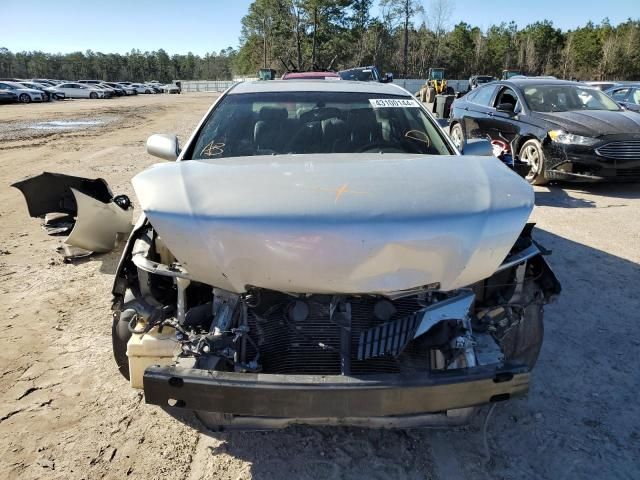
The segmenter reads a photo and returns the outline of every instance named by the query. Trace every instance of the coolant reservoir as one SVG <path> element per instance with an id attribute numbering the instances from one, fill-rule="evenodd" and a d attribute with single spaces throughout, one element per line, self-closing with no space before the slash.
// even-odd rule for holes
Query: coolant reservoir
<path id="1" fill-rule="evenodd" d="M 127 353 L 129 365 L 130 379 L 130 384 L 132 388 L 143 389 L 143 375 L 146 368 L 152 365 L 167 365 L 172 363 L 175 356 L 180 350 L 180 346 L 177 341 L 174 328 L 166 327 L 162 328 L 162 333 L 158 333 L 158 327 L 153 327 L 149 332 L 142 334 L 133 334 L 127 344 Z M 139 324 L 136 328 L 142 327 Z"/>

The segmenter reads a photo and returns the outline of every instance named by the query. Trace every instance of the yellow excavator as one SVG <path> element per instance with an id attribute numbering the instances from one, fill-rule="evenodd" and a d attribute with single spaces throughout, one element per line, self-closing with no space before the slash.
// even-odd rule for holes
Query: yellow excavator
<path id="1" fill-rule="evenodd" d="M 454 91 L 452 87 L 447 86 L 447 81 L 445 78 L 445 68 L 430 68 L 428 72 L 428 79 L 416 95 L 422 102 L 431 103 L 435 102 L 435 96 L 441 94 L 454 94 Z"/>

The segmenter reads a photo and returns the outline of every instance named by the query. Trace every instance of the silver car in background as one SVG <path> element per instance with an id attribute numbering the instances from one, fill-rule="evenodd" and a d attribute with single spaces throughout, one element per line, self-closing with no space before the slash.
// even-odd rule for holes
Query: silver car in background
<path id="1" fill-rule="evenodd" d="M 45 97 L 44 93 L 40 90 L 34 88 L 30 88 L 17 82 L 7 81 L 2 81 L 0 84 L 0 89 L 8 90 L 12 92 L 18 96 L 18 101 L 22 103 L 39 102 L 45 101 Z"/>

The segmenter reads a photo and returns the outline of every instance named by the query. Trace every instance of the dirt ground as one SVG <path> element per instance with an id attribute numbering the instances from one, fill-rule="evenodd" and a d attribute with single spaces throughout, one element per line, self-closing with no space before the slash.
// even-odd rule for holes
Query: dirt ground
<path id="1" fill-rule="evenodd" d="M 216 96 L 212 93 L 144 96 L 98 101 L 66 101 L 61 103 L 0 106 L 0 304 L 4 312 L 0 325 L 0 479 L 81 479 L 110 478 L 235 479 L 322 478 L 349 479 L 640 479 L 640 292 L 640 185 L 556 186 L 537 188 L 533 218 L 538 224 L 537 239 L 553 252 L 549 260 L 565 288 L 558 302 L 546 307 L 546 338 L 528 397 L 495 406 L 484 437 L 483 425 L 488 409 L 482 409 L 468 426 L 450 430 L 375 431 L 352 428 L 292 428 L 284 431 L 212 433 L 204 430 L 193 420 L 178 421 L 157 407 L 145 405 L 142 394 L 132 390 L 116 370 L 111 353 L 110 287 L 120 251 L 65 265 L 55 250 L 60 241 L 43 233 L 38 220 L 29 219 L 22 195 L 8 184 L 44 170 L 107 179 L 114 192 L 133 195 L 130 177 L 156 161 L 144 152 L 144 142 L 151 133 L 175 132 L 183 142 Z"/>

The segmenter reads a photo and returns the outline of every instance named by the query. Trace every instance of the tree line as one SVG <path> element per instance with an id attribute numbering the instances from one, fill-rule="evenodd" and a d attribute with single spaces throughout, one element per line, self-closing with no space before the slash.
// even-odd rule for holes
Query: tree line
<path id="1" fill-rule="evenodd" d="M 162 49 L 151 52 L 132 51 L 124 55 L 89 51 L 64 54 L 51 54 L 37 51 L 13 53 L 0 47 L 0 77 L 127 80 L 134 81 L 185 79 L 225 80 L 237 75 L 255 76 L 259 68 L 273 68 L 280 74 L 287 69 L 342 69 L 360 65 L 374 65 L 401 78 L 426 78 L 429 67 L 445 67 L 449 78 L 466 78 L 474 74 L 500 75 L 502 69 L 515 69 L 530 75 L 554 75 L 558 78 L 640 80 L 640 19 L 630 19 L 617 25 L 605 20 L 598 24 L 590 22 L 579 28 L 563 31 L 548 20 L 534 22 L 520 29 L 514 22 L 493 25 L 484 30 L 463 22 L 451 26 L 452 0 L 380 0 L 376 15 L 372 14 L 373 0 L 254 0 L 243 20 L 239 49 L 229 48 L 199 56 L 192 53 L 170 56 Z"/>
<path id="2" fill-rule="evenodd" d="M 5 48 L 0 48 L 0 78 L 47 78 L 73 80 L 84 79 L 101 79 L 109 81 L 128 81 L 139 82 L 156 80 L 167 83 L 175 79 L 200 79 L 223 80 L 232 78 L 232 65 L 237 52 L 230 48 L 200 56 L 189 53 L 185 55 L 169 55 L 162 49 L 150 52 L 144 52 L 134 49 L 125 54 L 94 52 L 90 50 L 65 54 L 51 54 L 38 51 L 13 53 Z"/>
<path id="3" fill-rule="evenodd" d="M 607 19 L 598 24 L 590 22 L 579 28 L 566 31 L 556 28 L 550 20 L 539 21 L 520 28 L 513 22 L 494 25 L 485 30 L 463 22 L 451 27 L 449 23 L 453 8 L 452 0 L 379 0 L 379 15 L 372 16 L 372 0 L 254 0 L 242 22 L 241 44 L 233 66 L 238 73 L 252 74 L 261 66 L 283 71 L 283 61 L 293 69 L 327 68 L 341 69 L 359 65 L 374 65 L 399 77 L 412 78 L 425 78 L 430 67 L 445 67 L 449 78 L 466 78 L 474 74 L 500 75 L 502 69 L 516 69 L 530 75 L 552 75 L 562 78 L 640 80 L 640 19 L 630 19 L 614 27 Z"/>

